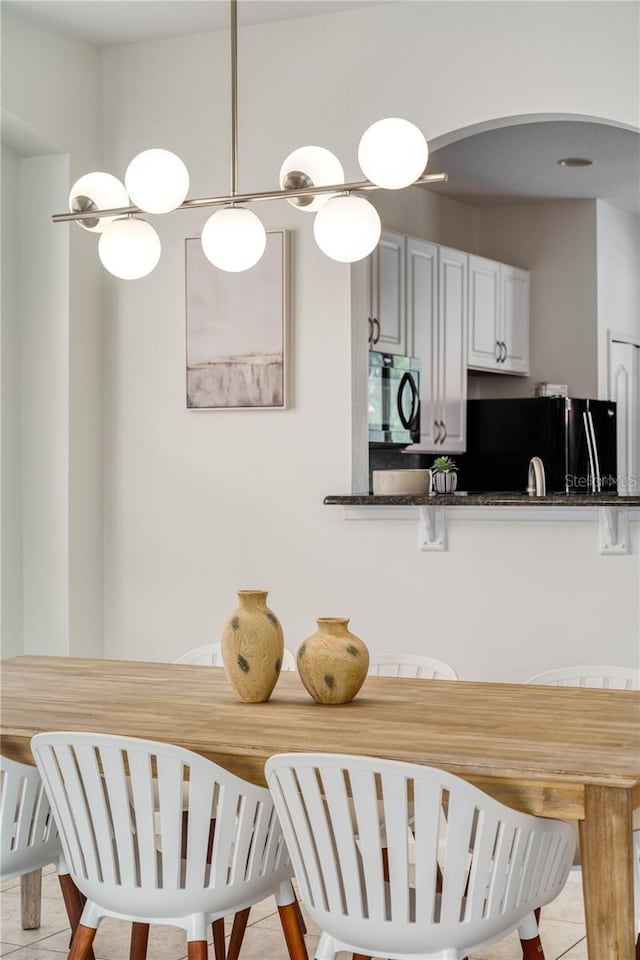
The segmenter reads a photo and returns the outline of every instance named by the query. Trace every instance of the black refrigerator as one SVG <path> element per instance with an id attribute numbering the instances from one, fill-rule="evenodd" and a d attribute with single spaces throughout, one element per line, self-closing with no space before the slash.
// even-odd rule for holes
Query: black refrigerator
<path id="1" fill-rule="evenodd" d="M 461 459 L 461 488 L 476 492 L 499 491 L 526 491 L 529 461 L 534 456 L 540 457 L 545 469 L 547 493 L 561 493 L 569 495 L 588 495 L 617 491 L 616 404 L 609 401 L 557 397 L 512 399 L 470 400 L 467 406 L 467 453 Z"/>

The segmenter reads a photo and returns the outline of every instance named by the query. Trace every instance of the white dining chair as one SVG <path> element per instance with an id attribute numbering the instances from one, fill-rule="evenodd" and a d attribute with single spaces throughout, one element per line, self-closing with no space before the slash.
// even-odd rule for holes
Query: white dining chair
<path id="1" fill-rule="evenodd" d="M 266 764 L 266 774 L 294 867 L 302 901 L 322 933 L 315 956 L 319 960 L 333 960 L 340 951 L 349 951 L 359 958 L 379 957 L 394 960 L 460 960 L 518 930 L 525 960 L 544 960 L 534 910 L 558 896 L 564 885 L 573 857 L 575 838 L 571 828 L 559 821 L 526 815 L 509 809 L 462 779 L 437 768 L 372 758 L 324 754 L 275 755 Z M 408 800 L 413 799 L 416 863 L 411 870 L 407 853 Z M 386 828 L 387 856 L 382 849 L 376 799 L 382 799 Z"/>
<path id="2" fill-rule="evenodd" d="M 177 664 L 188 664 L 208 666 L 223 666 L 221 643 L 210 643 L 193 648 L 173 661 Z M 231 945 L 225 960 L 235 960 L 241 947 L 251 908 L 238 912 L 234 918 Z M 294 656 L 286 647 L 283 654 L 282 671 L 293 671 L 297 670 Z M 218 944 L 222 937 L 223 922 L 221 919 L 218 924 L 214 943 L 216 951 L 216 960 L 224 956 Z"/>
<path id="3" fill-rule="evenodd" d="M 587 665 L 561 668 L 540 673 L 526 680 L 526 684 L 548 685 L 610 689 L 619 689 L 636 690 L 640 689 L 640 669 L 607 665 Z"/>
<path id="4" fill-rule="evenodd" d="M 71 878 L 63 856 L 57 828 L 39 772 L 35 766 L 14 761 L 4 756 L 0 756 L 0 883 L 19 877 L 23 878 L 49 865 L 56 866 L 60 886 L 72 931 L 77 927 L 82 907 L 80 895 Z M 30 889 L 22 886 L 21 897 L 29 896 L 29 904 L 22 903 L 23 927 L 33 929 L 40 927 L 41 898 L 39 883 Z"/>
<path id="5" fill-rule="evenodd" d="M 422 655 L 399 653 L 390 654 L 375 654 L 370 656 L 368 675 L 429 680 L 433 679 L 450 680 L 457 680 L 458 676 L 454 668 L 444 661 Z M 409 853 L 410 861 L 413 862 L 413 835 L 410 828 L 408 835 Z M 409 827 L 413 821 L 413 811 L 410 807 L 409 818 Z M 381 834 L 384 838 L 384 831 L 381 820 Z"/>
<path id="6" fill-rule="evenodd" d="M 290 960 L 308 960 L 291 885 L 292 866 L 269 791 L 246 782 L 199 755 L 173 745 L 139 739 L 89 733 L 61 732 L 36 735 L 30 743 L 58 825 L 63 852 L 75 884 L 87 899 L 72 945 L 70 960 L 86 960 L 99 925 L 106 916 L 124 919 L 139 925 L 143 931 L 149 923 L 174 925 L 186 930 L 189 960 L 207 960 L 207 926 L 272 895 L 276 898 Z M 156 834 L 154 781 L 159 799 L 160 845 Z M 188 818 L 183 817 L 183 785 L 188 783 Z"/>
<path id="7" fill-rule="evenodd" d="M 454 668 L 445 662 L 426 656 L 411 654 L 375 654 L 370 656 L 369 675 L 401 677 L 415 679 L 432 679 L 457 680 L 458 676 Z"/>
<path id="8" fill-rule="evenodd" d="M 173 662 L 177 664 L 197 664 L 215 666 L 223 666 L 221 644 L 217 643 L 212 643 L 199 646 L 176 658 Z M 296 666 L 295 657 L 286 647 L 283 654 L 282 671 L 296 671 Z"/>
<path id="9" fill-rule="evenodd" d="M 540 673 L 524 682 L 528 684 L 574 687 L 586 687 L 595 689 L 640 690 L 640 669 L 610 665 L 584 665 L 556 669 Z M 636 934 L 637 938 L 636 951 L 637 960 L 640 960 L 640 829 L 635 829 L 634 834 L 634 893 Z M 579 847 L 577 847 L 570 879 L 580 880 L 582 875 Z"/>

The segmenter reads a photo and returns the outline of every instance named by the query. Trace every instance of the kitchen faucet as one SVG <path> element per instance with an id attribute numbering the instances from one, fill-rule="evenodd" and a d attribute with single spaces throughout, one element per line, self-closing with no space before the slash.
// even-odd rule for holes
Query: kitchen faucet
<path id="1" fill-rule="evenodd" d="M 528 480 L 527 493 L 531 496 L 541 497 L 546 495 L 546 481 L 544 465 L 540 457 L 535 456 L 530 459 L 528 471 Z"/>

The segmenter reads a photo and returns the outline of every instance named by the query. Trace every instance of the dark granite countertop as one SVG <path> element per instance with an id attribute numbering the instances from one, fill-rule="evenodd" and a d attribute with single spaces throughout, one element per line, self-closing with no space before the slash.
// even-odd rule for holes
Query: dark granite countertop
<path id="1" fill-rule="evenodd" d="M 606 493 L 601 494 L 575 495 L 552 494 L 541 497 L 532 497 L 525 493 L 501 493 L 454 494 L 378 496 L 364 494 L 344 495 L 330 495 L 325 497 L 323 503 L 327 505 L 366 506 L 426 506 L 451 508 L 464 507 L 497 506 L 538 507 L 611 507 L 640 508 L 640 496 L 629 496 Z"/>

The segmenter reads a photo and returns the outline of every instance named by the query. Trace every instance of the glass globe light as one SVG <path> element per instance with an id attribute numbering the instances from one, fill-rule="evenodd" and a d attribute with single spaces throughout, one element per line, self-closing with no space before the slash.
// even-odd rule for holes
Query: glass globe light
<path id="1" fill-rule="evenodd" d="M 185 199 L 189 189 L 189 175 L 186 167 L 182 160 L 172 152 L 162 149 L 150 149 L 140 153 L 130 162 L 125 175 L 125 185 L 133 203 L 145 212 L 159 214 L 170 212 L 180 206 Z"/>
<path id="2" fill-rule="evenodd" d="M 137 218 L 127 217 L 115 220 L 106 227 L 100 238 L 98 246 L 99 257 L 104 267 L 112 274 L 121 279 L 135 279 L 143 277 L 150 273 L 158 263 L 161 251 L 160 241 L 157 232 L 148 222 Z"/>
<path id="3" fill-rule="evenodd" d="M 214 213 L 206 222 L 202 231 L 201 242 L 205 256 L 215 267 L 228 272 L 240 272 L 248 269 L 255 265 L 263 255 L 266 245 L 266 234 L 263 224 L 253 212 L 243 207 L 226 207 Z"/>
<path id="4" fill-rule="evenodd" d="M 337 157 L 327 149 L 317 146 L 305 146 L 295 150 L 286 158 L 281 167 L 279 179 L 281 189 L 294 188 L 313 185 L 322 186 L 344 182 L 344 172 L 341 164 Z M 316 212 L 334 195 L 326 194 L 313 197 L 301 197 L 289 199 L 289 203 L 307 212 Z"/>
<path id="5" fill-rule="evenodd" d="M 123 184 L 115 177 L 108 173 L 96 171 L 83 175 L 73 185 L 70 191 L 68 201 L 69 211 L 77 212 L 89 211 L 93 209 L 111 209 L 129 206 L 129 198 Z M 90 214 L 85 220 L 74 221 L 82 228 L 91 232 L 102 232 L 108 224 L 114 221 L 116 217 L 105 217 L 98 219 Z"/>
<path id="6" fill-rule="evenodd" d="M 371 182 L 387 189 L 398 189 L 406 187 L 415 182 L 424 172 L 428 159 L 428 147 L 424 134 L 413 124 L 401 118 L 388 118 L 376 122 L 366 130 L 361 139 L 358 150 L 358 158 L 362 171 Z"/>
<path id="7" fill-rule="evenodd" d="M 381 232 L 381 223 L 378 213 L 371 203 L 363 198 L 355 196 L 338 196 L 329 200 L 316 215 L 314 222 L 314 235 L 320 249 L 329 257 L 340 262 L 353 262 L 362 259 L 372 252 L 379 240 Z"/>

